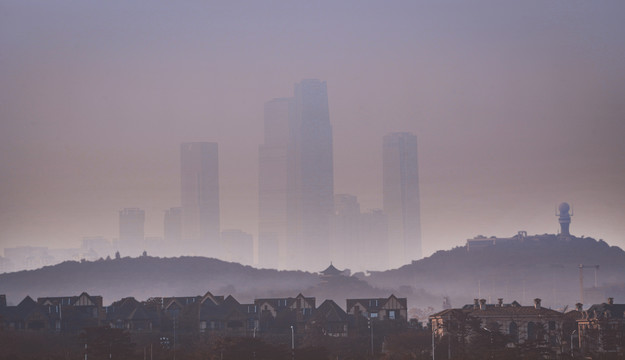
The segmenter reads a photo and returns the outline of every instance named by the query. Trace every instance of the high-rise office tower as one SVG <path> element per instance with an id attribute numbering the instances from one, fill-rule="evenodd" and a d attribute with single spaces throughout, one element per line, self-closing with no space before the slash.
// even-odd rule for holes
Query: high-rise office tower
<path id="1" fill-rule="evenodd" d="M 234 262 L 245 265 L 252 265 L 253 261 L 253 236 L 240 230 L 232 229 L 234 230 L 223 230 L 220 237 L 224 247 L 224 259 L 227 261 Z"/>
<path id="2" fill-rule="evenodd" d="M 312 270 L 324 267 L 329 263 L 329 235 L 330 221 L 333 211 L 333 168 L 332 129 L 329 119 L 328 101 L 326 83 L 318 80 L 304 80 L 295 85 L 294 98 L 276 99 L 265 104 L 265 142 L 259 149 L 259 264 L 263 266 Z"/>
<path id="3" fill-rule="evenodd" d="M 391 266 L 400 266 L 422 257 L 421 243 L 420 207 L 417 154 L 417 137 L 410 133 L 402 132 L 387 134 L 383 140 L 383 203 L 384 211 L 387 217 L 388 228 L 389 261 Z"/>
<path id="4" fill-rule="evenodd" d="M 360 205 L 356 196 L 347 194 L 336 194 L 334 197 L 334 213 L 331 219 L 330 236 L 330 255 L 332 262 L 338 266 L 347 267 L 360 270 L 360 259 L 364 259 L 368 258 L 366 250 L 360 240 L 361 234 L 361 225 L 360 221 L 361 217 Z"/>
<path id="5" fill-rule="evenodd" d="M 357 262 L 354 266 L 362 271 L 367 270 L 376 270 L 381 271 L 389 269 L 388 219 L 386 215 L 381 209 L 374 209 L 361 214 L 360 240 L 360 245 L 363 249 L 365 256 L 359 258 L 360 263 Z"/>
<path id="6" fill-rule="evenodd" d="M 292 135 L 292 123 L 294 115 L 294 100 L 290 98 L 278 98 L 265 103 L 264 110 L 264 143 L 259 146 L 259 215 L 258 264 L 263 267 L 283 269 L 287 267 L 288 253 L 292 253 L 294 249 L 288 248 L 294 244 L 287 240 L 293 236 L 293 214 L 295 164 L 294 141 Z"/>
<path id="7" fill-rule="evenodd" d="M 300 265 L 310 270 L 325 267 L 330 261 L 329 237 L 330 219 L 333 213 L 334 204 L 333 159 L 333 143 L 332 128 L 330 122 L 326 82 L 312 79 L 302 81 L 295 85 L 295 107 L 294 130 L 296 165 L 295 187 L 296 191 L 296 229 L 299 254 L 301 258 Z"/>
<path id="8" fill-rule="evenodd" d="M 145 218 L 145 214 L 144 210 L 137 208 L 125 208 L 119 212 L 119 239 L 118 248 L 123 255 L 137 256 L 142 250 L 143 252 L 145 233 L 144 235 Z"/>
<path id="9" fill-rule="evenodd" d="M 221 257 L 219 240 L 220 230 L 219 183 L 218 158 L 218 143 L 202 142 L 192 142 L 181 144 L 181 194 L 182 216 L 182 234 L 183 242 L 182 247 L 194 253 L 199 255 Z"/>
<path id="10" fill-rule="evenodd" d="M 182 239 L 182 207 L 173 207 L 165 211 L 164 218 L 164 239 L 168 244 L 177 243 Z"/>

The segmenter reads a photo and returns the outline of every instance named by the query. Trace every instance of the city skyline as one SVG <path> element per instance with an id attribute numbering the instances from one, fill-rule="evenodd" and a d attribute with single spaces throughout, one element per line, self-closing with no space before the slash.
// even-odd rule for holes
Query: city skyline
<path id="1" fill-rule="evenodd" d="M 591 236 L 625 248 L 625 206 L 625 145 L 621 140 L 625 130 L 623 50 L 622 2 L 589 3 L 569 1 L 508 3 L 480 0 L 470 5 L 460 1 L 444 3 L 367 3 L 264 5 L 252 3 L 215 5 L 192 1 L 182 6 L 157 1 L 145 12 L 146 3 L 127 4 L 112 2 L 93 4 L 3 2 L 0 26 L 0 169 L 0 247 L 43 246 L 54 248 L 78 247 L 83 237 L 117 237 L 119 210 L 132 206 L 145 210 L 145 237 L 162 236 L 164 211 L 179 204 L 179 143 L 202 141 L 219 143 L 220 203 L 221 229 L 239 229 L 258 238 L 258 146 L 263 144 L 263 103 L 290 93 L 293 83 L 309 77 L 326 80 L 334 145 L 334 193 L 355 195 L 363 212 L 382 208 L 382 136 L 403 130 L 418 135 L 423 256 L 462 244 L 476 235 L 512 236 L 522 229 L 530 234 L 557 233 L 556 206 L 566 200 L 576 211 L 570 234 Z"/>

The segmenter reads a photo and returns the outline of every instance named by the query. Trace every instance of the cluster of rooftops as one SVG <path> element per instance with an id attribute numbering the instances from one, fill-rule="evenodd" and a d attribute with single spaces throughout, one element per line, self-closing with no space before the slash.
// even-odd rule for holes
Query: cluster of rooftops
<path id="1" fill-rule="evenodd" d="M 201 332 L 216 331 L 240 333 L 272 332 L 289 331 L 292 325 L 295 331 L 301 332 L 312 326 L 321 326 L 325 334 L 333 336 L 347 336 L 348 329 L 361 319 L 384 321 L 407 322 L 407 299 L 391 295 L 387 298 L 347 299 L 345 310 L 331 300 L 325 300 L 320 306 L 316 307 L 316 299 L 299 294 L 293 297 L 255 299 L 252 303 L 241 303 L 232 296 L 217 296 L 208 291 L 204 295 L 180 297 L 153 297 L 141 302 L 132 297 L 123 298 L 104 307 L 102 296 L 94 296 L 84 292 L 77 296 L 51 297 L 39 297 L 36 301 L 27 295 L 17 306 L 7 306 L 5 295 L 0 295 L 0 328 L 12 330 L 43 330 L 65 332 L 76 332 L 86 327 L 107 326 L 135 331 L 197 331 Z"/>

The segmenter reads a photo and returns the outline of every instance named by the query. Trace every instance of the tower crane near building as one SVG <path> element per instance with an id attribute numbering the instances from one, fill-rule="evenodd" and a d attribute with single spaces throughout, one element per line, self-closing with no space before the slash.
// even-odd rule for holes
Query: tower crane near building
<path id="1" fill-rule="evenodd" d="M 584 298 L 583 277 L 583 269 L 586 268 L 593 268 L 595 269 L 594 274 L 594 288 L 598 287 L 597 286 L 597 274 L 599 269 L 599 265 L 586 265 L 580 264 L 579 267 L 579 271 L 580 293 L 580 303 L 584 305 Z"/>

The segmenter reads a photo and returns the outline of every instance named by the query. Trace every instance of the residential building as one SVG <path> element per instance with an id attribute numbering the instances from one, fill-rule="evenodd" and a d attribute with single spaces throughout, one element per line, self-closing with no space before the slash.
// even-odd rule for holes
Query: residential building
<path id="1" fill-rule="evenodd" d="M 316 301 L 314 297 L 305 297 L 300 292 L 296 297 L 255 299 L 254 304 L 257 308 L 259 319 L 259 330 L 265 332 L 277 332 L 290 330 L 290 326 L 294 326 L 294 330 L 298 333 L 303 333 L 306 328 L 306 324 L 315 309 Z"/>
<path id="2" fill-rule="evenodd" d="M 5 295 L 0 296 L 0 328 L 11 330 L 42 330 L 71 333 L 76 333 L 85 327 L 100 326 L 104 318 L 101 296 L 91 296 L 85 292 L 77 296 L 53 297 L 42 297 L 34 301 L 30 296 L 26 296 L 17 306 L 7 306 Z"/>
<path id="3" fill-rule="evenodd" d="M 313 315 L 309 318 L 307 326 L 309 331 L 319 333 L 326 336 L 337 337 L 348 337 L 348 331 L 349 319 L 346 312 L 332 300 L 325 300 L 313 313 Z"/>
<path id="4" fill-rule="evenodd" d="M 132 297 L 127 297 L 113 303 L 109 306 L 105 308 L 106 316 L 106 324 L 113 328 L 125 329 L 134 332 L 149 332 L 160 328 L 161 308 L 152 304 L 138 301 Z"/>
<path id="5" fill-rule="evenodd" d="M 347 299 L 347 315 L 362 316 L 368 319 L 385 320 L 397 320 L 407 322 L 407 298 L 398 298 L 392 294 L 387 298 L 375 298 L 353 299 Z"/>
<path id="6" fill-rule="evenodd" d="M 584 354 L 596 355 L 601 354 L 611 354 L 619 358 L 625 357 L 625 304 L 614 304 L 614 298 L 608 298 L 607 302 L 590 306 L 587 310 L 582 312 L 582 316 L 577 320 L 579 339 L 579 347 Z"/>
<path id="7" fill-rule="evenodd" d="M 458 309 L 447 309 L 429 316 L 432 327 L 437 339 L 447 335 L 457 338 L 458 342 L 471 341 L 474 334 L 484 329 L 489 332 L 502 334 L 508 337 L 510 344 L 522 344 L 526 342 L 533 342 L 542 343 L 557 349 L 562 340 L 562 326 L 564 319 L 564 314 L 541 306 L 541 299 L 534 299 L 534 306 L 523 306 L 515 301 L 506 305 L 500 297 L 497 304 L 487 304 L 485 299 L 475 299 L 474 304 L 470 304 Z"/>

